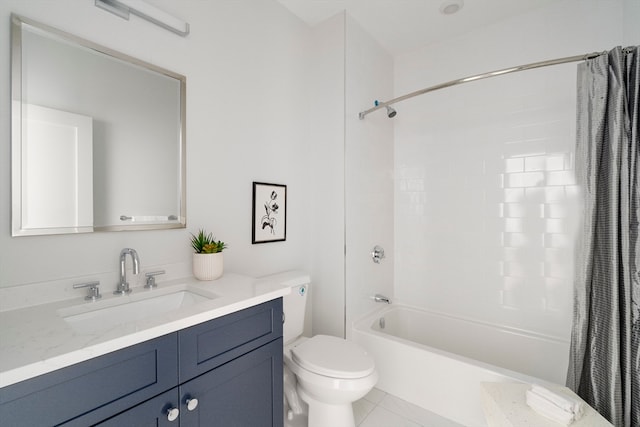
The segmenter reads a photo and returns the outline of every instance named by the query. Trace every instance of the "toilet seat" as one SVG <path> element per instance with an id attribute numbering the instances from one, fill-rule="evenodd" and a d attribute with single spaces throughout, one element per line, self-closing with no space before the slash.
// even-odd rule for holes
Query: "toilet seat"
<path id="1" fill-rule="evenodd" d="M 291 348 L 291 354 L 293 361 L 305 370 L 324 376 L 336 378 L 349 379 L 362 378 L 372 374 L 375 369 L 374 360 L 368 353 L 355 343 L 336 337 L 324 335 L 317 335 Z"/>

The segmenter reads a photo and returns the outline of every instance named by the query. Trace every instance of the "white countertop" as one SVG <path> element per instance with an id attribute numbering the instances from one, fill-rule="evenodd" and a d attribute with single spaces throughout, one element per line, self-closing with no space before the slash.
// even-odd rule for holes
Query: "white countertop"
<path id="1" fill-rule="evenodd" d="M 483 406 L 487 422 L 489 427 L 559 427 L 563 425 L 542 416 L 528 406 L 525 397 L 526 390 L 530 388 L 530 384 L 520 383 L 493 383 L 481 382 Z M 569 425 L 572 427 L 614 427 L 591 407 L 585 403 L 585 411 L 583 417 Z M 582 399 L 565 386 L 548 387 L 553 392 L 580 400 Z"/>
<path id="2" fill-rule="evenodd" d="M 129 296 L 118 296 L 103 292 L 103 298 L 95 302 L 85 301 L 82 297 L 0 312 L 0 388 L 154 338 L 290 294 L 291 281 L 309 280 L 299 273 L 290 272 L 259 279 L 235 274 L 227 274 L 218 280 L 205 282 L 190 278 L 160 282 L 155 290 L 135 288 Z M 62 313 L 77 313 L 115 304 L 126 298 L 133 300 L 141 297 L 142 293 L 161 295 L 179 291 L 189 289 L 205 294 L 215 294 L 215 298 L 200 303 L 163 314 L 154 315 L 143 320 L 118 325 L 100 332 L 74 330 L 62 317 Z"/>

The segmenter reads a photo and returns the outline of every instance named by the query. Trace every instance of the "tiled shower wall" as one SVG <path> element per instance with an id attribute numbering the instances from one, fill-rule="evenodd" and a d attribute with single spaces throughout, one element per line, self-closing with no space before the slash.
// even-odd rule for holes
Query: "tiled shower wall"
<path id="1" fill-rule="evenodd" d="M 436 103 L 424 121 L 408 118 L 425 133 L 416 137 L 410 147 L 397 146 L 396 236 L 398 248 L 396 294 L 398 298 L 436 310 L 525 328 L 538 327 L 550 316 L 556 318 L 566 312 L 569 298 L 577 193 L 574 183 L 572 143 L 573 139 L 571 85 L 567 95 L 555 99 L 556 106 L 548 111 L 544 94 L 550 92 L 533 86 L 544 85 L 544 79 L 529 75 L 529 82 L 520 81 L 517 86 L 528 83 L 524 94 L 500 89 L 508 80 L 479 83 L 488 93 L 473 94 L 467 98 L 462 87 L 455 89 L 461 96 L 453 96 Z M 503 99 L 489 109 L 481 102 L 473 102 L 470 98 L 489 97 L 494 93 L 493 103 L 502 94 L 511 99 Z M 465 113 L 455 114 L 455 103 L 465 106 Z M 532 319 L 533 325 L 526 324 L 526 314 L 544 319 Z M 546 332 L 554 332 L 552 325 L 543 325 Z M 562 93 L 561 87 L 551 93 Z"/>
<path id="2" fill-rule="evenodd" d="M 395 298 L 404 302 L 432 310 L 569 339 L 571 321 L 573 257 L 581 203 L 574 176 L 576 63 L 522 72 L 462 85 L 427 94 L 398 105 L 395 127 Z M 397 58 L 395 69 L 395 96 L 457 78 L 526 63 L 608 49 L 622 43 L 622 1 L 566 0 L 533 12 Z"/>

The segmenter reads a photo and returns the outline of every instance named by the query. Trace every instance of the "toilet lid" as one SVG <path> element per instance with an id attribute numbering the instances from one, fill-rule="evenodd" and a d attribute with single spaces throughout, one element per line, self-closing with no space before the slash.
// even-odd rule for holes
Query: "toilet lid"
<path id="1" fill-rule="evenodd" d="M 355 343 L 337 337 L 322 335 L 316 335 L 291 349 L 292 359 L 304 369 L 325 376 L 337 378 L 361 378 L 367 376 L 373 372 L 375 367 L 373 359 L 367 352 Z"/>

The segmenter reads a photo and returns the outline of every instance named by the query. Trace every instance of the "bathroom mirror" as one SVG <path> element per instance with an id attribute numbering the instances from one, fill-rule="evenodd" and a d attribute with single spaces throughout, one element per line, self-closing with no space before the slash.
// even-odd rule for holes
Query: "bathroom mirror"
<path id="1" fill-rule="evenodd" d="M 186 77 L 177 74 L 17 15 L 12 15 L 12 235 L 16 236 L 152 229 L 182 228 L 186 227 L 185 178 L 185 121 Z"/>

